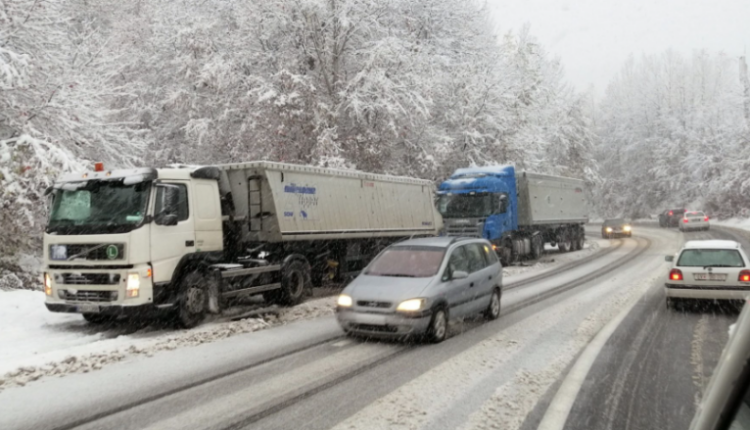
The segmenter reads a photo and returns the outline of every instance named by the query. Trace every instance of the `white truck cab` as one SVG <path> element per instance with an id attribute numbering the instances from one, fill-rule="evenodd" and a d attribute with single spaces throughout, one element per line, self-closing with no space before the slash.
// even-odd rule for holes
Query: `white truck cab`
<path id="1" fill-rule="evenodd" d="M 138 315 L 174 306 L 174 292 L 167 288 L 172 281 L 178 265 L 186 255 L 222 252 L 222 219 L 217 180 L 192 176 L 190 169 L 142 169 L 106 171 L 100 167 L 94 172 L 62 176 L 49 191 L 51 198 L 50 218 L 44 236 L 44 257 L 46 306 L 50 311 L 82 313 L 87 320 L 96 322 L 119 314 Z"/>

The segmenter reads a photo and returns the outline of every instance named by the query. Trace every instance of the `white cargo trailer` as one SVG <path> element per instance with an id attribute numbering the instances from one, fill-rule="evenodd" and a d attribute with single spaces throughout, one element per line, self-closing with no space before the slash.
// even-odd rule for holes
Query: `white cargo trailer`
<path id="1" fill-rule="evenodd" d="M 381 248 L 403 238 L 436 234 L 443 224 L 433 205 L 433 186 L 430 181 L 349 171 L 267 162 L 253 162 L 237 164 L 161 169 L 103 170 L 61 177 L 49 191 L 54 196 L 44 244 L 46 306 L 53 312 L 80 312 L 90 322 L 100 322 L 120 314 L 138 315 L 173 312 L 184 327 L 199 323 L 206 311 L 217 312 L 237 297 L 262 293 L 268 301 L 287 305 L 301 302 L 311 285 L 322 283 L 325 277 L 344 278 L 362 268 Z"/>

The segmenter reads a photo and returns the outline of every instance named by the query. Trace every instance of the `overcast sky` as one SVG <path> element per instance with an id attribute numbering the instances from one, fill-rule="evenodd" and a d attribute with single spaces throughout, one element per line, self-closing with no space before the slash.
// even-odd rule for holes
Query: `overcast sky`
<path id="1" fill-rule="evenodd" d="M 723 51 L 729 55 L 738 56 L 750 53 L 750 0 L 486 0 L 493 9 L 499 32 L 519 29 L 525 22 L 530 24 L 532 33 L 551 54 L 560 57 L 570 81 L 583 91 L 593 84 L 597 95 L 602 96 L 607 84 L 630 54 L 657 53 L 670 48 L 689 54 L 695 49 L 705 48 L 714 51 Z"/>

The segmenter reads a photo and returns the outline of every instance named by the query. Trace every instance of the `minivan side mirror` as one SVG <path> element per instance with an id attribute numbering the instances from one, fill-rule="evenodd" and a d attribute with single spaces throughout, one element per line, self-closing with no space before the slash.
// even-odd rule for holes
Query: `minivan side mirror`
<path id="1" fill-rule="evenodd" d="M 668 262 L 673 262 L 674 260 L 674 256 L 672 255 L 667 255 L 669 256 L 665 256 L 665 261 Z"/>
<path id="2" fill-rule="evenodd" d="M 469 277 L 469 274 L 465 271 L 454 271 L 452 275 L 452 280 L 456 280 L 465 279 Z"/>

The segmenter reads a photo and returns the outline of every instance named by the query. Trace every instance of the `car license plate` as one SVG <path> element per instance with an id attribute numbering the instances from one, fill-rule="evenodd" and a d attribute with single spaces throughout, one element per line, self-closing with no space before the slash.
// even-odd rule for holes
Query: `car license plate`
<path id="1" fill-rule="evenodd" d="M 79 313 L 100 313 L 100 307 L 97 305 L 85 304 L 83 305 L 79 305 L 78 304 L 77 309 Z"/>
<path id="2" fill-rule="evenodd" d="M 386 318 L 384 315 L 362 314 L 358 314 L 356 317 L 356 322 L 360 324 L 382 325 L 386 325 Z"/>
<path id="3" fill-rule="evenodd" d="M 694 280 L 713 281 L 725 281 L 727 276 L 726 274 L 701 273 L 694 274 Z"/>

